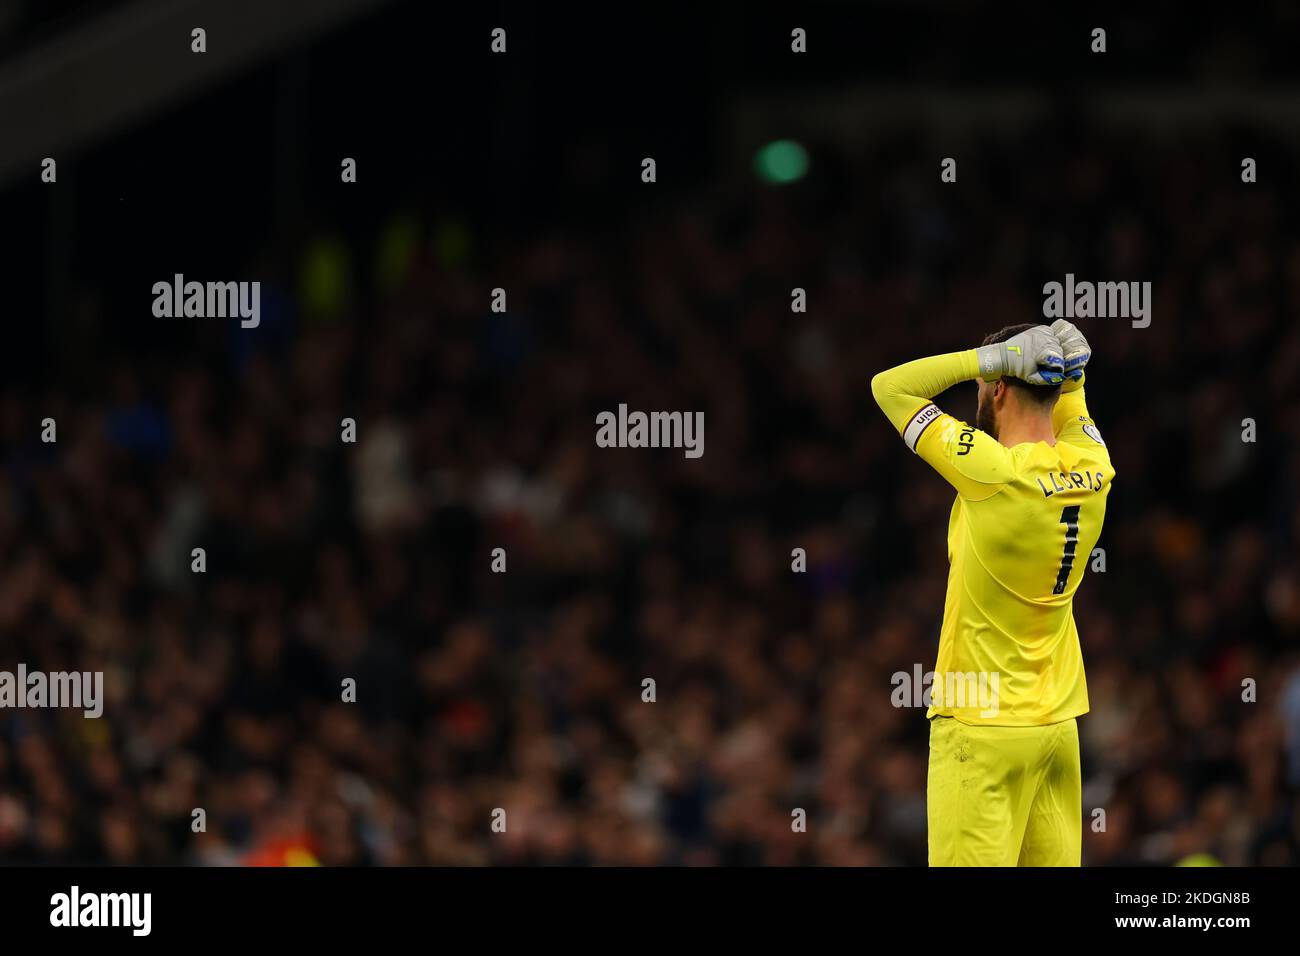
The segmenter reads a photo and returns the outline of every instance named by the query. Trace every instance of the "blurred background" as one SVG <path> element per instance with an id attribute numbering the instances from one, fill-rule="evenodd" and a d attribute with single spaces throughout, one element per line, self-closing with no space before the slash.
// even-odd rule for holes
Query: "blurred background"
<path id="1" fill-rule="evenodd" d="M 1045 281 L 1152 281 L 1153 321 L 1082 320 L 1095 351 L 1087 397 L 1120 473 L 1102 536 L 1107 570 L 1089 575 L 1075 600 L 1093 709 L 1082 721 L 1086 864 L 1294 865 L 1300 858 L 1300 443 L 1300 207 L 1296 197 L 1299 3 L 1264 3 L 1253 20 L 1158 3 L 1063 13 L 1037 5 L 916 2 L 570 8 L 351 0 L 146 3 L 0 0 L 0 229 L 5 341 L 0 353 L 0 669 L 103 670 L 107 696 L 102 720 L 63 710 L 0 710 L 0 860 L 6 863 L 924 865 L 927 731 L 923 710 L 891 706 L 891 674 L 933 667 L 943 601 L 950 488 L 905 449 L 870 398 L 871 374 L 919 355 L 970 347 L 999 326 L 1040 318 Z M 706 454 L 596 448 L 595 415 L 625 402 L 631 409 L 704 411 Z M 178 273 L 199 281 L 262 281 L 261 321 L 154 318 L 152 286 Z M 974 415 L 973 386 L 942 400 L 956 415 Z M 940 183 L 942 158 L 958 160 L 958 182 Z M 206 548 L 207 573 L 190 572 L 191 548 Z M 357 420 L 357 444 L 340 442 L 342 418 Z M 190 52 L 192 28 L 207 29 L 207 53 Z M 57 183 L 40 182 L 42 158 L 57 159 Z M 340 183 L 342 158 L 356 159 L 358 182 Z M 794 27 L 807 30 L 807 54 L 789 51 Z M 495 547 L 507 549 L 508 573 L 490 573 Z M 1093 27 L 1107 29 L 1107 53 L 1091 53 Z M 791 573 L 794 547 L 808 550 L 807 573 Z M 494 27 L 506 29 L 507 53 L 490 52 Z M 807 833 L 791 832 L 794 807 L 808 811 Z M 791 312 L 792 288 L 807 290 L 807 312 Z M 496 807 L 508 810 L 507 833 L 489 830 Z M 57 420 L 57 444 L 40 441 L 45 417 Z M 658 182 L 641 182 L 643 158 L 656 159 Z"/>

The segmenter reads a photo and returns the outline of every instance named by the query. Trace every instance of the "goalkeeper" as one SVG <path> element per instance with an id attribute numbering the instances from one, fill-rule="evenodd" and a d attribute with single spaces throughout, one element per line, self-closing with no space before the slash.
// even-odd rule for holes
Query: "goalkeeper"
<path id="1" fill-rule="evenodd" d="M 875 375 L 872 394 L 908 446 L 956 489 L 948 530 L 948 583 L 931 699 L 927 810 L 931 866 L 1080 866 L 1082 810 L 1077 717 L 1088 711 L 1087 690 L 1072 602 L 1100 533 L 1114 471 L 1105 445 L 1084 404 L 1084 370 L 1091 353 L 1085 338 L 1073 324 L 1060 320 L 1050 326 L 1013 325 L 987 337 L 979 348 L 919 359 Z M 974 427 L 943 413 L 931 400 L 955 384 L 977 380 L 978 404 Z"/>

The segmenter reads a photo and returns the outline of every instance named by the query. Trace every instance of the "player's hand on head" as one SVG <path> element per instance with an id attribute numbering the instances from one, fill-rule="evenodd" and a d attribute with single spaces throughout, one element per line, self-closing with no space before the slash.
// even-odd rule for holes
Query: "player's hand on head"
<path id="1" fill-rule="evenodd" d="M 990 381 L 1000 377 L 1013 377 L 1035 385 L 1059 385 L 1065 380 L 1065 363 L 1063 350 L 1057 337 L 1048 326 L 1038 325 L 1019 333 L 1004 341 L 980 347 L 977 352 L 982 377 Z"/>
<path id="2" fill-rule="evenodd" d="M 1065 363 L 1064 367 L 1066 378 L 1076 381 L 1082 378 L 1085 367 L 1090 359 L 1091 351 L 1089 344 L 1077 326 L 1063 319 L 1058 319 L 1051 325 L 1051 330 L 1059 342 Z"/>

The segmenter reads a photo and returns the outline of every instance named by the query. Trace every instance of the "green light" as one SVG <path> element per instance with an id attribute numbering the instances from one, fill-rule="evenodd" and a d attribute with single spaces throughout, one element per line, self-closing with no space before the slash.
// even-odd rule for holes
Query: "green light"
<path id="1" fill-rule="evenodd" d="M 771 183 L 789 183 L 801 179 L 807 171 L 809 163 L 808 155 L 803 146 L 792 140 L 779 140 L 768 144 L 759 149 L 754 158 L 755 171 L 761 180 Z"/>

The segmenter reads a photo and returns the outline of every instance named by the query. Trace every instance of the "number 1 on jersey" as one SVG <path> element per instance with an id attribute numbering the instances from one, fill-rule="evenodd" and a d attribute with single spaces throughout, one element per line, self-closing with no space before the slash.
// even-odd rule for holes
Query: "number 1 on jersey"
<path id="1" fill-rule="evenodd" d="M 1063 556 L 1053 593 L 1058 595 L 1063 593 L 1071 570 L 1073 565 L 1078 538 L 1080 505 L 1064 506 L 1059 523 L 1066 525 L 1066 532 Z"/>

